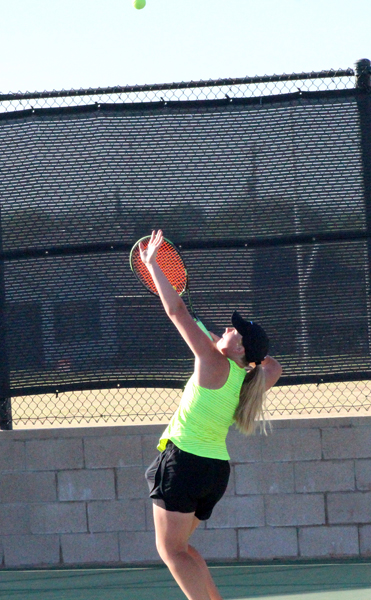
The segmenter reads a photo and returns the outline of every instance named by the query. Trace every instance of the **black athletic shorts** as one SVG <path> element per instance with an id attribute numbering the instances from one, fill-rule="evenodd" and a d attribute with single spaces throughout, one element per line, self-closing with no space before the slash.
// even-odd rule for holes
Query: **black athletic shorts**
<path id="1" fill-rule="evenodd" d="M 148 468 L 145 475 L 149 488 L 150 495 L 154 503 L 169 511 L 173 511 L 185 513 L 194 513 L 198 519 L 205 520 L 209 518 L 215 505 L 222 497 L 227 487 L 230 473 L 230 466 L 228 460 L 224 460 L 202 457 L 183 451 L 169 441 L 164 451 L 160 453 Z"/>

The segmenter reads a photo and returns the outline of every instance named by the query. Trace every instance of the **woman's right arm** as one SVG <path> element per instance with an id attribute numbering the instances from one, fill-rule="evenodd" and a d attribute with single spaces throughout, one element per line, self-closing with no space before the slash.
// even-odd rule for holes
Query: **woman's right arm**
<path id="1" fill-rule="evenodd" d="M 141 259 L 145 264 L 155 284 L 165 311 L 195 356 L 202 359 L 219 358 L 215 349 L 215 344 L 198 326 L 190 314 L 185 304 L 176 291 L 172 286 L 156 261 L 157 252 L 163 240 L 162 232 L 158 231 L 156 235 L 153 231 L 149 244 L 146 249 L 140 246 Z"/>

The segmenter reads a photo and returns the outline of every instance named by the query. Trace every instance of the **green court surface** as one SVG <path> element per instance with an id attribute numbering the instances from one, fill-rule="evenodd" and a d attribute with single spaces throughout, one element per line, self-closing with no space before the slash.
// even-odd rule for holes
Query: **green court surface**
<path id="1" fill-rule="evenodd" d="M 246 600 L 252 598 L 265 598 L 271 600 L 371 600 L 371 561 L 355 562 L 332 563 L 250 564 L 211 565 L 212 574 L 225 600 Z M 172 579 L 166 568 L 156 567 L 34 570 L 0 570 L 0 598 L 12 600 L 167 600 L 184 600 L 185 597 Z"/>

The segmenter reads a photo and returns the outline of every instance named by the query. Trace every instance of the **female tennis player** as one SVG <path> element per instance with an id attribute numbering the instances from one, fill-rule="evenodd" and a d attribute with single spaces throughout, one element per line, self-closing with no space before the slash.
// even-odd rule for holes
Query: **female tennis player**
<path id="1" fill-rule="evenodd" d="M 140 255 L 154 281 L 165 311 L 195 356 L 194 372 L 187 384 L 178 409 L 160 439 L 158 448 L 161 452 L 147 470 L 146 475 L 153 506 L 157 550 L 185 595 L 190 600 L 222 600 L 203 558 L 187 541 L 201 521 L 209 518 L 215 505 L 222 497 L 227 487 L 230 470 L 228 454 L 225 441 L 229 426 L 234 422 L 242 432 L 248 434 L 253 432 L 258 421 L 264 424 L 263 411 L 264 394 L 281 376 L 281 367 L 277 361 L 267 355 L 268 339 L 263 329 L 258 325 L 245 320 L 237 313 L 232 314 L 232 327 L 228 327 L 221 338 L 213 334 L 210 339 L 198 326 L 188 311 L 184 303 L 167 279 L 156 261 L 157 252 L 163 240 L 162 231 L 153 232 L 148 247 L 140 246 Z"/>

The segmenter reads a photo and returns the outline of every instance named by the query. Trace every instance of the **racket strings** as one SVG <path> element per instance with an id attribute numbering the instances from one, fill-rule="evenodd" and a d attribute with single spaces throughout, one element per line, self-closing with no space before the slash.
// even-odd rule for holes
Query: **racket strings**
<path id="1" fill-rule="evenodd" d="M 157 258 L 157 262 L 167 278 L 179 295 L 183 294 L 187 287 L 187 273 L 185 265 L 176 248 L 165 239 L 158 250 Z M 158 295 L 157 289 L 150 274 L 145 265 L 140 259 L 139 244 L 133 248 L 131 258 L 132 268 L 142 283 L 153 293 Z M 143 246 L 147 247 L 150 238 L 146 240 L 142 240 Z"/>

